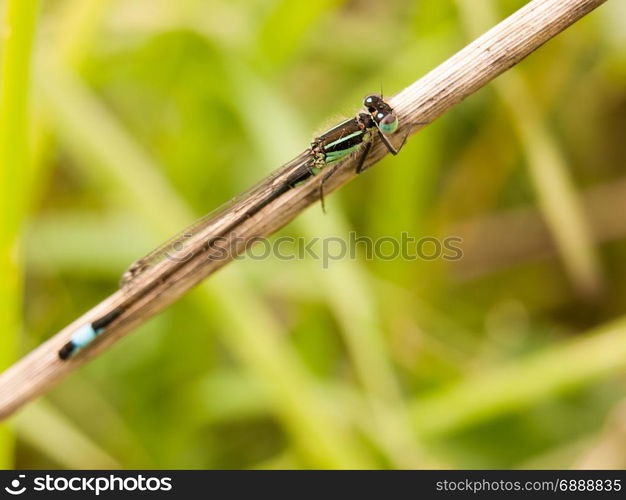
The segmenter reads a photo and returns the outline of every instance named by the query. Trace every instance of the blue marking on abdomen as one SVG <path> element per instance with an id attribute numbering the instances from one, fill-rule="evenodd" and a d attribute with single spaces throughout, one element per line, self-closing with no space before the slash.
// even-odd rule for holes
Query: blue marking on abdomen
<path id="1" fill-rule="evenodd" d="M 72 344 L 78 349 L 82 349 L 92 341 L 93 341 L 100 332 L 93 329 L 91 323 L 87 323 L 89 324 L 84 325 L 74 332 L 71 338 Z"/>

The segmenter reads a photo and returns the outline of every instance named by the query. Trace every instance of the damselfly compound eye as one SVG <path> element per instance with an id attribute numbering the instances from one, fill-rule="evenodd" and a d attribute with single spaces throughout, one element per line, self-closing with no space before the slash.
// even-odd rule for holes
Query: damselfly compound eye
<path id="1" fill-rule="evenodd" d="M 380 96 L 376 94 L 370 94 L 365 97 L 363 102 L 364 108 L 365 106 L 368 110 L 368 111 L 372 112 L 376 110 L 378 104 L 382 100 Z"/>
<path id="2" fill-rule="evenodd" d="M 385 134 L 391 134 L 397 130 L 398 124 L 398 120 L 395 114 L 387 114 L 379 123 L 379 127 L 381 131 Z"/>

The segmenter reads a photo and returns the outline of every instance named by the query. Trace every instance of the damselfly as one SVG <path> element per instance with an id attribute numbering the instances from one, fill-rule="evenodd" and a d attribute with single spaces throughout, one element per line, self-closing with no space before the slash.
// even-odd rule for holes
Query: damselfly
<path id="1" fill-rule="evenodd" d="M 318 172 L 331 164 L 335 164 L 325 172 L 320 185 L 320 197 L 322 206 L 324 210 L 324 184 L 336 171 L 339 166 L 336 162 L 351 153 L 361 148 L 356 167 L 356 173 L 361 172 L 372 145 L 371 139 L 372 133 L 377 132 L 383 143 L 391 154 L 396 155 L 403 144 L 398 149 L 392 145 L 387 136 L 392 134 L 398 129 L 398 119 L 393 110 L 380 95 L 370 94 L 364 99 L 363 104 L 368 113 L 361 112 L 354 118 L 346 120 L 323 134 L 314 140 L 311 145 L 312 160 Z"/>
<path id="2" fill-rule="evenodd" d="M 174 237 L 131 265 L 122 278 L 121 287 L 127 294 L 124 302 L 96 320 L 77 329 L 70 339 L 59 352 L 59 357 L 64 360 L 72 356 L 85 347 L 101 334 L 133 304 L 160 283 L 164 282 L 187 261 L 209 250 L 218 240 L 227 236 L 246 220 L 290 190 L 305 183 L 308 179 L 324 172 L 319 186 L 321 203 L 324 209 L 324 185 L 337 170 L 339 160 L 354 152 L 359 152 L 356 168 L 357 173 L 361 172 L 372 145 L 372 134 L 376 133 L 391 154 L 397 154 L 406 139 L 397 149 L 392 145 L 388 137 L 398 129 L 398 119 L 393 110 L 379 94 L 367 95 L 363 102 L 366 112 L 359 112 L 354 118 L 348 119 L 315 138 L 307 150 L 259 184 L 212 213 L 202 218 Z M 156 269 L 158 265 L 157 278 L 152 280 L 139 280 L 150 270 Z"/>

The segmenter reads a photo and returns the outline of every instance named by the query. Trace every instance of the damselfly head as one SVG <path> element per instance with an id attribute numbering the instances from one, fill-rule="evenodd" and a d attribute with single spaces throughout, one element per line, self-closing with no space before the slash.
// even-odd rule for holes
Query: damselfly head
<path id="1" fill-rule="evenodd" d="M 371 94 L 366 96 L 363 103 L 365 108 L 366 108 L 382 133 L 386 135 L 392 134 L 398 127 L 398 120 L 392 108 L 384 100 L 379 94 Z"/>

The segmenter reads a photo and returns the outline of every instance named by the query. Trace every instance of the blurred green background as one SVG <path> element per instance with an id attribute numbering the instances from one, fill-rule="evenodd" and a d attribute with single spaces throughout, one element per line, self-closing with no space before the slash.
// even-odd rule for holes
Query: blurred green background
<path id="1" fill-rule="evenodd" d="M 411 139 L 397 158 L 389 157 L 327 200 L 327 216 L 315 205 L 280 233 L 308 237 L 360 235 L 374 237 L 462 236 L 464 256 L 460 261 L 342 260 L 325 269 L 316 259 L 235 262 L 11 419 L 0 435 L 0 459 L 4 468 L 517 468 L 626 467 L 626 174 L 626 7 L 622 1 L 612 0 Z M 125 267 L 168 236 L 246 188 L 302 150 L 317 132 L 356 112 L 364 95 L 381 89 L 390 96 L 426 73 L 482 32 L 526 3 L 522 0 L 373 1 L 215 0 L 4 0 L 1 21 L 24 35 L 4 39 L 0 129 L 2 300 L 0 312 L 2 369 L 114 291 Z M 24 84 L 31 60 L 30 92 Z M 28 33 L 35 22 L 32 51 Z"/>

